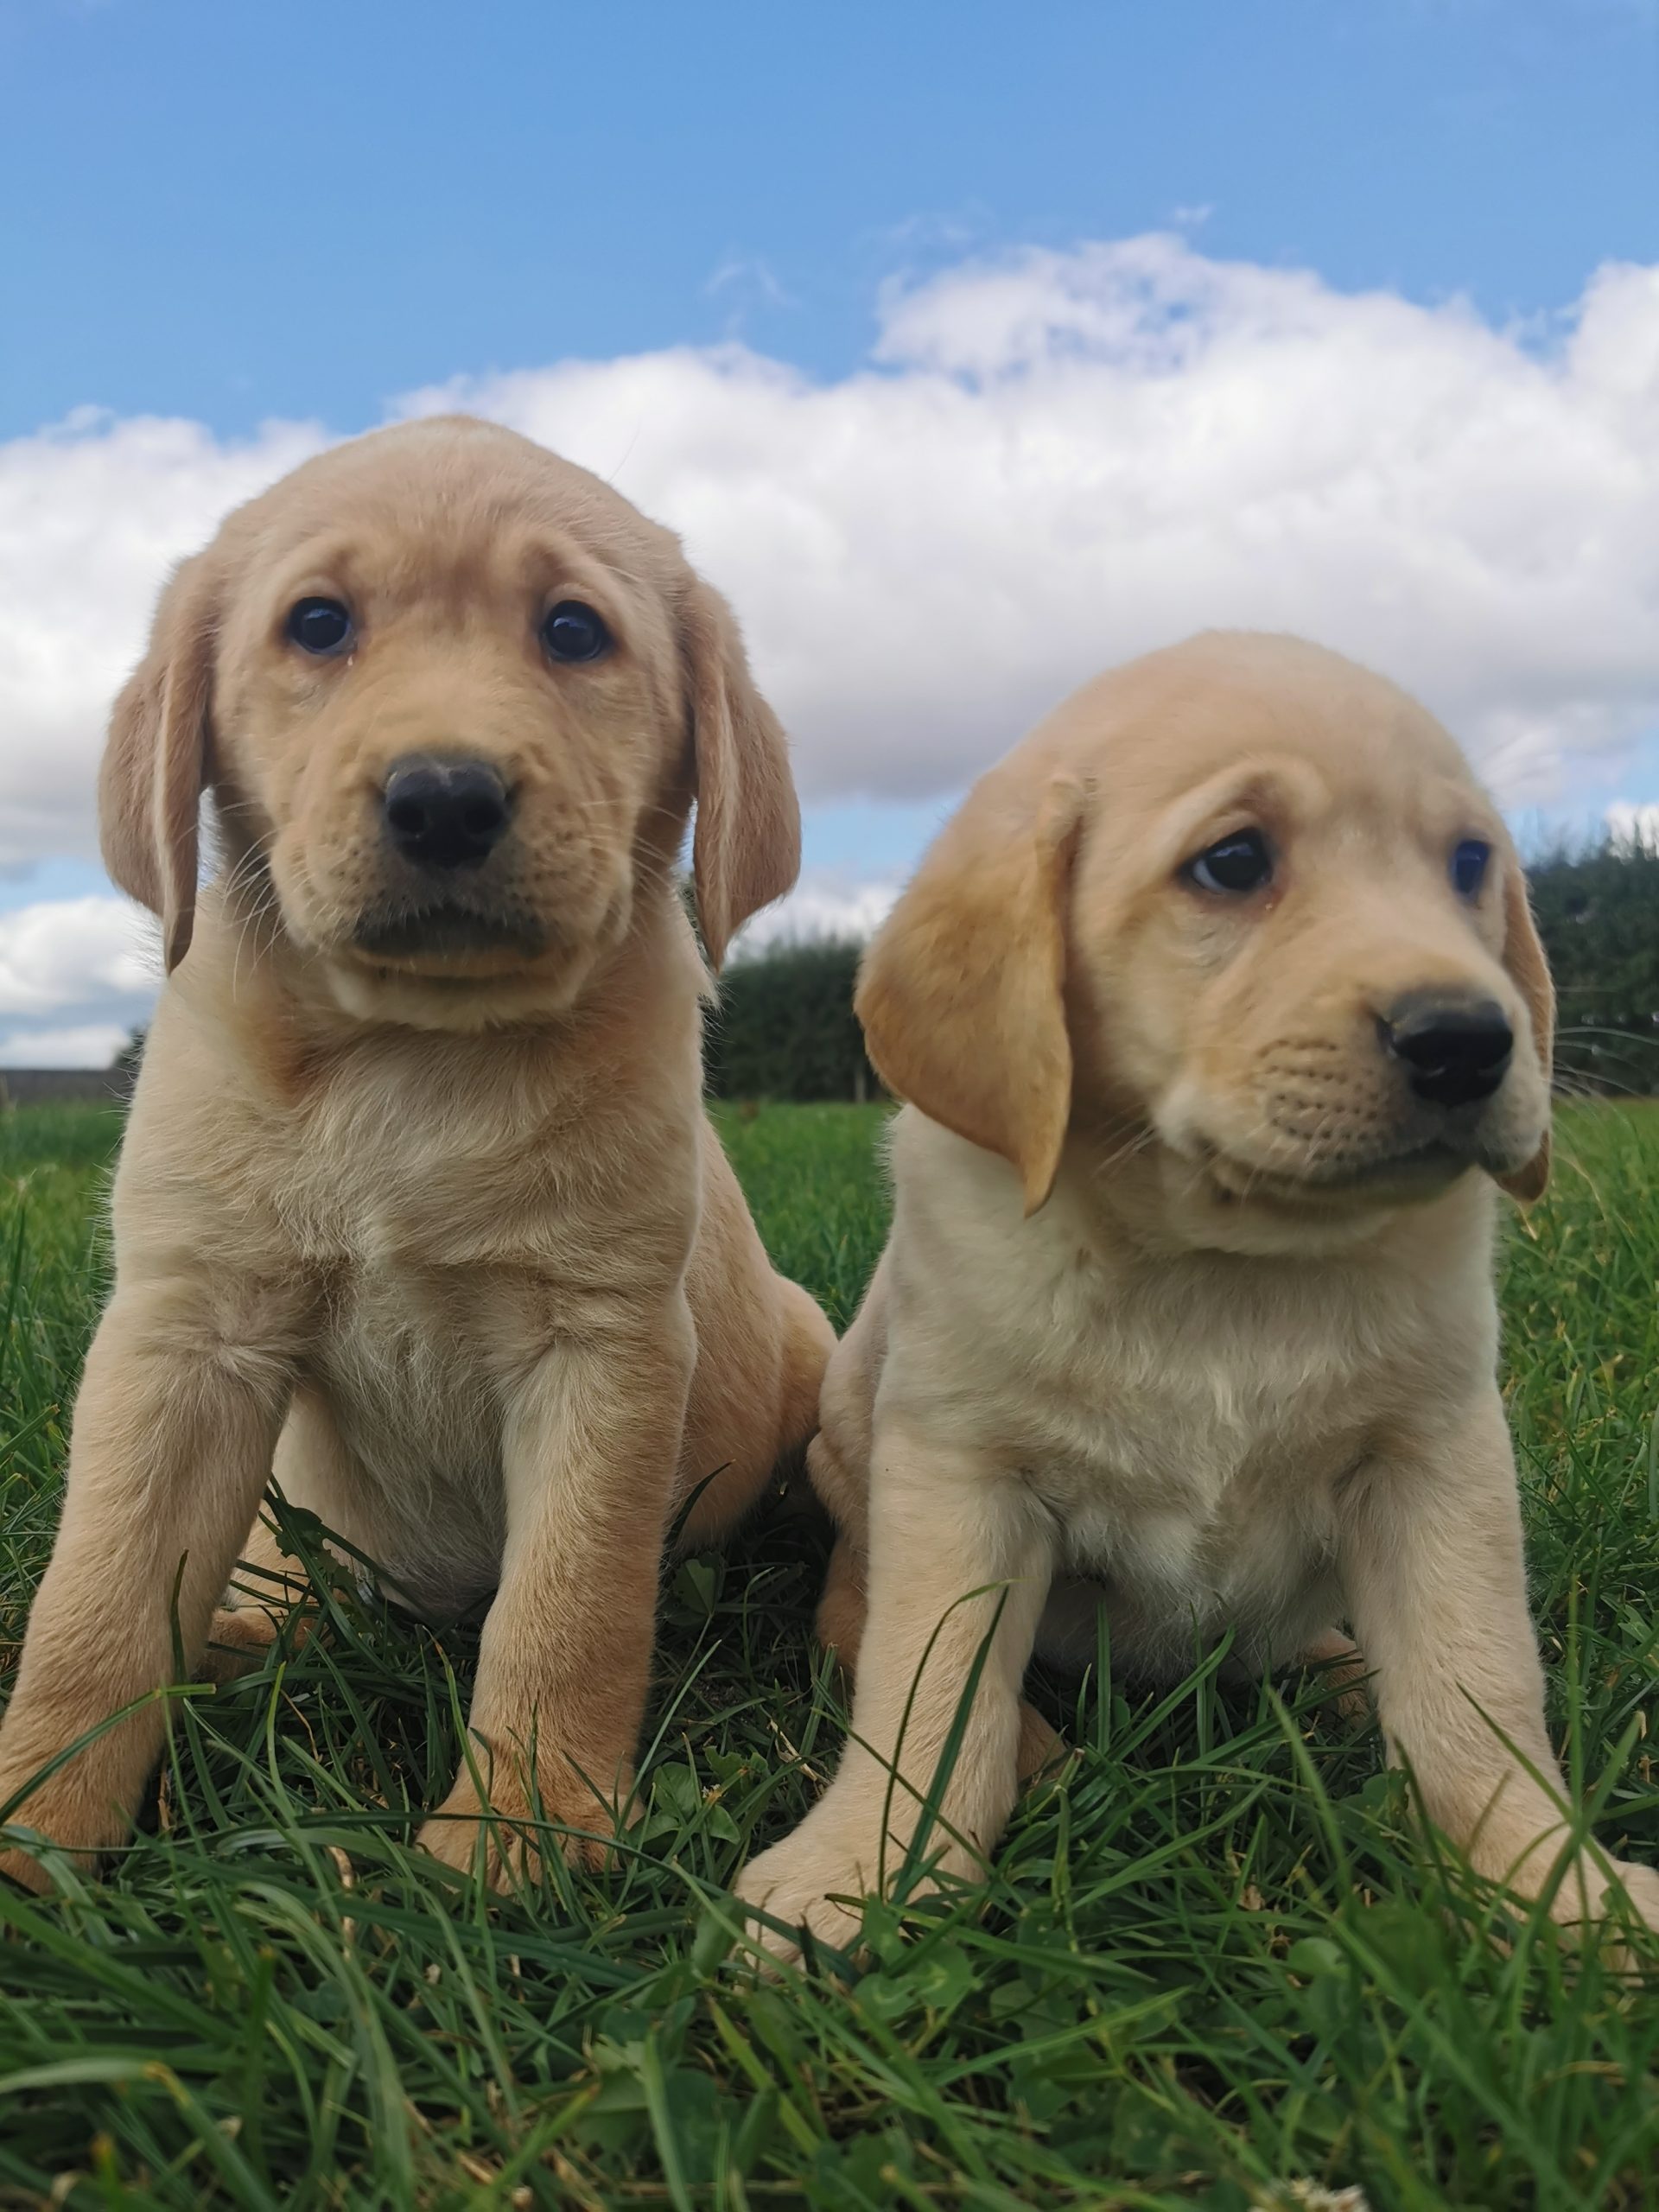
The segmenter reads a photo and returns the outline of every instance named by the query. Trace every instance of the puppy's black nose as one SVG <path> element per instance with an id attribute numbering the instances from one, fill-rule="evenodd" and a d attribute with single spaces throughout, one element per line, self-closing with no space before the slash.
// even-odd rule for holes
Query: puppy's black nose
<path id="1" fill-rule="evenodd" d="M 487 858 L 507 829 L 512 804 L 504 780 L 493 767 L 477 760 L 452 761 L 416 755 L 395 763 L 386 780 L 382 800 L 384 817 L 391 841 L 405 857 L 422 868 L 444 870 L 479 866 Z"/>
<path id="2" fill-rule="evenodd" d="M 1486 1099 L 1497 1090 L 1508 1068 L 1513 1048 L 1513 1032 L 1501 1007 L 1494 1001 L 1459 999 L 1423 991 L 1403 997 L 1378 1022 L 1385 1045 L 1403 1063 L 1410 1086 L 1417 1096 L 1433 1104 L 1453 1108 Z"/>

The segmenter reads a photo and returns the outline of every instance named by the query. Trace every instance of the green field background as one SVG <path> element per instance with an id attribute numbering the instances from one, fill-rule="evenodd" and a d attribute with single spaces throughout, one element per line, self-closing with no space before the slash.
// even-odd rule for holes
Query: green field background
<path id="1" fill-rule="evenodd" d="M 1157 2206 L 1318 2203 L 1312 2188 L 1362 2186 L 1372 2208 L 1659 2206 L 1659 1943 L 1622 1977 L 1506 1905 L 1414 1834 L 1372 1731 L 1346 1732 L 1302 1681 L 1230 1693 L 1206 1662 L 1178 1692 L 1152 1698 L 1107 1679 L 1037 1685 L 1079 1754 L 1067 1778 L 1023 1802 L 983 1894 L 868 1916 L 874 1963 L 852 1988 L 827 1974 L 766 1986 L 746 1969 L 725 1891 L 747 1852 L 798 1817 L 832 1766 L 844 1713 L 807 1634 L 824 1540 L 810 1519 L 774 1504 L 728 1553 L 687 1559 L 671 1570 L 639 1821 L 612 1872 L 569 1875 L 494 1904 L 410 1847 L 454 1767 L 476 1632 L 433 1632 L 341 1591 L 326 1631 L 232 1688 L 178 1698 L 153 1825 L 96 1885 L 71 1875 L 55 1899 L 0 1897 L 0 2205 L 362 2206 Z M 1651 1764 L 1659 1583 L 1659 1109 L 1599 1104 L 1562 1116 L 1555 1190 L 1503 1243 L 1506 1383 L 1526 1492 L 1532 1575 L 1559 1738 L 1608 1848 L 1659 1860 L 1659 1790 Z M 52 1534 L 73 1387 L 105 1279 L 101 1209 L 119 1117 L 91 1108 L 0 1116 L 0 1667 L 10 1672 Z M 886 1217 L 877 1107 L 721 1107 L 720 1123 L 772 1253 L 845 1325 L 879 1249 Z"/>

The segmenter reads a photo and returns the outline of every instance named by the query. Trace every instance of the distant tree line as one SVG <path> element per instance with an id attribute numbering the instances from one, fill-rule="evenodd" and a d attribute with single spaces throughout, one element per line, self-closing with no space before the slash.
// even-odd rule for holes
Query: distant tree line
<path id="1" fill-rule="evenodd" d="M 1643 1095 L 1659 1094 L 1659 849 L 1609 842 L 1580 852 L 1559 850 L 1537 860 L 1529 870 L 1534 906 L 1559 994 L 1557 1065 L 1566 1087 Z M 705 1055 L 709 1090 L 718 1097 L 808 1100 L 859 1099 L 881 1095 L 851 1005 L 861 944 L 842 940 L 784 943 L 732 960 L 721 980 L 720 998 L 707 1023 Z M 135 1070 L 144 1037 L 139 1030 L 118 1058 L 117 1065 Z"/>
<path id="2" fill-rule="evenodd" d="M 705 1027 L 706 1085 L 713 1096 L 801 1100 L 861 1099 L 881 1095 L 853 1008 L 854 988 L 862 946 L 853 940 L 785 943 L 732 960 L 721 976 L 718 1007 L 712 1010 Z"/>
<path id="3" fill-rule="evenodd" d="M 1659 1093 L 1659 849 L 1610 842 L 1578 852 L 1560 849 L 1538 859 L 1529 870 L 1534 907 L 1559 994 L 1556 1063 L 1566 1088 L 1646 1095 Z M 779 944 L 733 961 L 721 978 L 720 1007 L 708 1026 L 709 1089 L 715 1096 L 822 1099 L 880 1096 L 881 1089 L 864 1052 L 851 1001 L 861 945 L 842 942 Z"/>
<path id="4" fill-rule="evenodd" d="M 1649 845 L 1609 842 L 1581 853 L 1558 851 L 1535 862 L 1529 871 L 1535 912 L 1554 979 L 1558 999 L 1556 1064 L 1565 1087 L 1644 1095 L 1659 1092 L 1659 851 Z"/>

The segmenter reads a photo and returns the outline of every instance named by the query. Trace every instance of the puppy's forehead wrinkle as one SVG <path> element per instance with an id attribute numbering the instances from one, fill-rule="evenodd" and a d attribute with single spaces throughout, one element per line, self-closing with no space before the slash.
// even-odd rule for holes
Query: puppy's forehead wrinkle
<path id="1" fill-rule="evenodd" d="M 1398 818 L 1402 810 L 1415 810 L 1430 788 L 1441 805 L 1454 793 L 1473 798 L 1478 791 L 1455 741 L 1427 712 L 1388 681 L 1321 647 L 1292 638 L 1212 632 L 1108 672 L 1071 696 L 1027 741 L 1035 754 L 1098 773 L 1109 796 L 1116 787 L 1137 811 L 1176 800 L 1212 776 L 1290 775 L 1305 790 L 1311 777 L 1326 793 L 1363 794 Z"/>
<path id="2" fill-rule="evenodd" d="M 308 563 L 360 590 L 384 580 L 427 595 L 438 585 L 475 588 L 480 580 L 543 569 L 553 582 L 561 565 L 609 571 L 633 597 L 678 589 L 688 572 L 677 539 L 596 478 L 528 441 L 506 433 L 499 453 L 485 461 L 473 439 L 435 438 L 431 423 L 368 436 L 319 456 L 237 511 L 224 526 L 219 555 L 251 577 Z M 389 465 L 400 439 L 411 445 L 408 465 L 395 472 Z"/>
<path id="3" fill-rule="evenodd" d="M 366 612 L 381 621 L 416 607 L 429 618 L 435 610 L 458 622 L 475 621 L 480 613 L 522 598 L 529 607 L 548 594 L 603 599 L 607 613 L 632 613 L 651 581 L 569 528 L 505 526 L 471 512 L 446 527 L 429 513 L 399 516 L 320 542 L 302 540 L 277 568 L 274 598 L 283 606 L 308 590 L 340 593 L 360 615 Z"/>

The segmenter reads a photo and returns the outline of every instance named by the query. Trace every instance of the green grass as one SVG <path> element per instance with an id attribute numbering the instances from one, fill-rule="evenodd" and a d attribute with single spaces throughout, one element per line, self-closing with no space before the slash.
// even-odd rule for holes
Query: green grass
<path id="1" fill-rule="evenodd" d="M 753 1841 L 771 1840 L 804 1809 L 834 1757 L 843 1715 L 807 1639 L 823 1540 L 809 1522 L 773 1510 L 728 1554 L 684 1561 L 670 1579 L 640 1823 L 619 1866 L 492 1904 L 410 1847 L 416 1820 L 448 1783 L 476 1642 L 343 1599 L 330 1630 L 230 1690 L 179 1700 L 155 1824 L 97 1884 L 73 1881 L 54 1901 L 0 1897 L 0 2203 L 144 2206 L 1241 2206 L 1286 2202 L 1290 2184 L 1363 2185 L 1373 2208 L 1659 2206 L 1659 1946 L 1640 1985 L 1576 1957 L 1416 1838 L 1375 1742 L 1325 1719 L 1307 1684 L 1229 1694 L 1206 1669 L 1164 1698 L 1090 1683 L 1050 1695 L 1082 1756 L 1068 1783 L 1021 1805 L 984 1895 L 868 1919 L 874 1964 L 850 1992 L 828 1977 L 757 1985 L 732 1951 L 727 1886 Z M 1510 1389 L 1556 1726 L 1609 1848 L 1659 1859 L 1659 1794 L 1650 1763 L 1659 1580 L 1659 1109 L 1595 1108 L 1567 1117 L 1556 1192 L 1505 1246 Z M 117 1120 L 87 1109 L 0 1118 L 0 1662 L 9 1669 L 50 1537 L 69 1397 L 103 1283 L 99 1204 Z M 774 1256 L 845 1319 L 879 1248 L 885 1209 L 872 1112 L 824 1107 L 728 1113 L 723 1127 Z"/>

